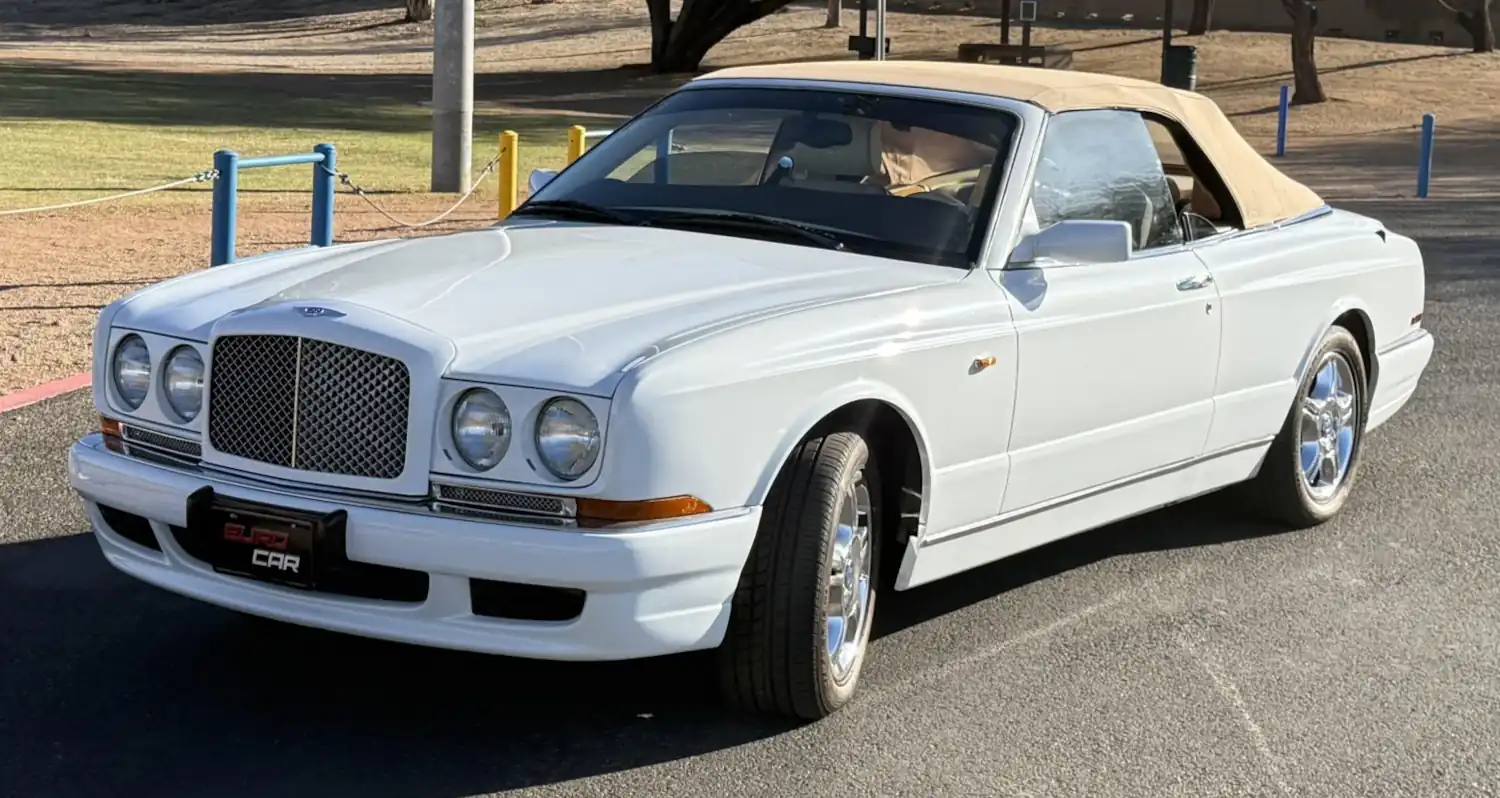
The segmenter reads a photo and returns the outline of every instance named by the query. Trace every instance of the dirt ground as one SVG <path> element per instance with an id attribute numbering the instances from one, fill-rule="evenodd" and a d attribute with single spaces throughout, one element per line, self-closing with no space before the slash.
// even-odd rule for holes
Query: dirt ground
<path id="1" fill-rule="evenodd" d="M 93 74 L 172 72 L 202 77 L 205 91 L 230 92 L 244 86 L 271 86 L 303 96 L 334 92 L 422 103 L 430 96 L 431 24 L 400 25 L 401 10 L 393 0 L 230 0 L 148 4 L 100 0 L 15 0 L 0 5 L 0 63 L 26 65 L 81 79 Z M 1333 200 L 1410 197 L 1416 184 L 1417 134 L 1423 112 L 1436 113 L 1441 129 L 1431 203 L 1495 196 L 1500 158 L 1500 56 L 1475 56 L 1459 49 L 1320 39 L 1317 54 L 1331 102 L 1293 111 L 1285 167 Z M 94 316 L 105 303 L 140 286 L 207 265 L 209 218 L 208 192 L 176 192 L 56 213 L 0 217 L 0 395 L 87 369 Z M 602 125 L 632 114 L 688 76 L 651 76 L 619 67 L 645 62 L 650 41 L 641 0 L 478 0 L 476 104 L 494 113 L 561 115 Z M 1178 40 L 1200 48 L 1199 89 L 1218 100 L 1250 140 L 1269 154 L 1276 123 L 1277 86 L 1288 81 L 1288 41 L 1283 35 L 1215 32 Z M 844 48 L 857 14 L 846 9 L 844 29 L 825 29 L 822 2 L 789 8 L 737 33 L 712 52 L 705 68 L 757 61 L 850 57 Z M 951 59 L 961 42 L 998 40 L 998 25 L 985 2 L 966 10 L 957 3 L 893 2 L 888 27 L 896 57 Z M 1040 29 L 1034 41 L 1072 46 L 1077 69 L 1155 78 L 1161 39 L 1143 30 Z M 246 196 L 240 204 L 240 254 L 303 245 L 308 229 L 307 195 L 270 193 Z M 339 196 L 336 235 L 342 241 L 407 234 L 352 195 Z M 440 233 L 488 223 L 496 216 L 493 180 L 447 220 L 413 234 Z M 410 220 L 427 219 L 457 200 L 450 195 L 384 194 L 376 200 L 391 213 Z"/>

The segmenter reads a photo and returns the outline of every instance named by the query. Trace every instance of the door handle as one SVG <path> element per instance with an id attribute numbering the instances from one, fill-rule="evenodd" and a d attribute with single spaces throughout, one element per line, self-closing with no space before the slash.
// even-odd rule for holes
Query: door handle
<path id="1" fill-rule="evenodd" d="M 1214 282 L 1213 278 L 1211 274 L 1205 274 L 1203 275 L 1187 278 L 1179 281 L 1176 286 L 1179 291 L 1189 291 L 1201 289 L 1206 287 Z"/>

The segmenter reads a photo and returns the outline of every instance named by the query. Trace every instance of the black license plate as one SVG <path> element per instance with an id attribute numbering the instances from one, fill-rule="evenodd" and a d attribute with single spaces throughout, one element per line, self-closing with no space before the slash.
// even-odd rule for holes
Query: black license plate
<path id="1" fill-rule="evenodd" d="M 190 552 L 209 563 L 216 571 L 282 585 L 313 590 L 330 566 L 336 569 L 344 560 L 344 525 L 346 514 L 342 511 L 326 514 L 311 513 L 226 497 L 205 489 L 190 496 L 188 511 L 189 531 L 196 551 Z"/>

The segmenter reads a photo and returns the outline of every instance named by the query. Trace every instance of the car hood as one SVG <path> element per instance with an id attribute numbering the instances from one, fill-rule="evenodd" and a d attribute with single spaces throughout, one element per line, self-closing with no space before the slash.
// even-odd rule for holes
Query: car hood
<path id="1" fill-rule="evenodd" d="M 249 260 L 172 280 L 133 296 L 120 307 L 113 325 L 208 342 L 218 319 L 244 309 L 289 302 L 305 305 L 323 300 L 366 308 L 417 325 L 453 342 L 456 355 L 441 368 L 448 376 L 560 388 L 608 397 L 629 364 L 671 346 L 772 315 L 962 279 L 963 270 L 742 238 L 682 231 L 541 221 L 428 238 L 403 239 L 308 250 Z"/>

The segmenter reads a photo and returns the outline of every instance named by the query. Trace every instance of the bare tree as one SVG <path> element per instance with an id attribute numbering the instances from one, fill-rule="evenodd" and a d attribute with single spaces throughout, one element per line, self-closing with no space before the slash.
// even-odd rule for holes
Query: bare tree
<path id="1" fill-rule="evenodd" d="M 736 30 L 771 14 L 790 4 L 791 0 L 684 0 L 675 19 L 671 17 L 670 0 L 647 0 L 652 32 L 651 66 L 653 71 L 659 73 L 691 72 L 697 70 L 710 49 Z"/>
<path id="2" fill-rule="evenodd" d="M 1315 57 L 1315 18 L 1316 0 L 1280 0 L 1292 20 L 1291 55 L 1294 79 L 1294 88 L 1292 103 L 1300 105 L 1326 102 L 1327 97 L 1322 87 Z"/>
<path id="3" fill-rule="evenodd" d="M 405 0 L 406 13 L 405 18 L 405 22 L 423 22 L 431 20 L 433 16 L 433 0 Z"/>
<path id="4" fill-rule="evenodd" d="M 1497 46 L 1496 35 L 1491 12 L 1494 0 L 1436 0 L 1442 7 L 1454 14 L 1459 25 L 1471 36 L 1473 52 L 1478 53 L 1496 52 Z M 1452 3 L 1457 2 L 1468 8 L 1462 9 Z"/>
<path id="5" fill-rule="evenodd" d="M 1198 36 L 1206 34 L 1210 27 L 1215 0 L 1194 0 L 1191 20 L 1187 31 L 1188 35 Z"/>

